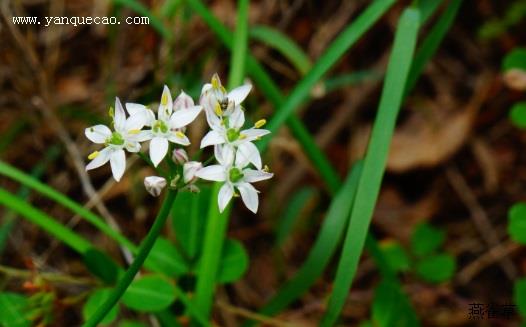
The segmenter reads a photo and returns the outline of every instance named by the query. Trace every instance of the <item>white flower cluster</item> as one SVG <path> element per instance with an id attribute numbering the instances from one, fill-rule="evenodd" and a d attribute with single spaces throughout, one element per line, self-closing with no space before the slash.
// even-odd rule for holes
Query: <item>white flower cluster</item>
<path id="1" fill-rule="evenodd" d="M 146 177 L 144 183 L 148 192 L 154 196 L 159 196 L 163 188 L 168 184 L 166 178 L 170 179 L 169 187 L 178 187 L 195 192 L 200 191 L 196 184 L 199 178 L 205 180 L 223 182 L 218 198 L 218 205 L 221 213 L 233 197 L 239 194 L 249 210 L 256 213 L 258 208 L 258 191 L 250 184 L 271 178 L 273 174 L 268 172 L 267 167 L 263 168 L 260 154 L 253 141 L 271 132 L 260 128 L 265 124 L 265 120 L 259 120 L 251 128 L 243 129 L 245 122 L 244 110 L 241 104 L 251 90 L 251 86 L 246 84 L 227 92 L 221 83 L 216 73 L 209 82 L 203 86 L 198 106 L 194 104 L 193 99 L 182 91 L 173 102 L 168 86 L 164 87 L 159 106 L 156 114 L 146 106 L 135 103 L 126 103 L 124 108 L 117 97 L 114 108 L 109 109 L 113 121 L 113 131 L 105 125 L 96 125 L 85 129 L 85 134 L 88 139 L 97 144 L 104 144 L 104 148 L 89 155 L 90 163 L 86 166 L 86 170 L 96 169 L 110 161 L 113 176 L 118 182 L 123 175 L 126 167 L 125 150 L 134 154 L 141 150 L 141 142 L 150 141 L 149 156 L 154 168 L 162 162 L 169 150 L 173 149 L 168 167 L 176 166 L 183 173 L 164 177 L 154 176 Z M 200 148 L 213 146 L 217 164 L 204 167 L 200 161 L 190 161 L 187 152 L 181 147 L 191 144 L 185 133 L 186 126 L 193 122 L 204 109 L 210 130 L 201 141 Z"/>

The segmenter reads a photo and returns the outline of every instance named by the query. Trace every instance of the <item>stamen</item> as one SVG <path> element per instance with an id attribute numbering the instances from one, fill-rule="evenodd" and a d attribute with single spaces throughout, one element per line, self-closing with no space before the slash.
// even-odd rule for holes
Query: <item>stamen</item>
<path id="1" fill-rule="evenodd" d="M 217 102 L 214 108 L 214 112 L 215 110 L 216 115 L 221 116 L 223 115 L 223 110 L 222 112 L 221 105 L 218 103 Z"/>
<path id="2" fill-rule="evenodd" d="M 259 128 L 265 125 L 266 124 L 266 120 L 265 119 L 261 119 L 257 121 L 254 125 L 255 128 Z"/>
<path id="3" fill-rule="evenodd" d="M 174 134 L 180 138 L 184 138 L 185 136 L 185 134 L 180 131 L 178 131 Z"/>
<path id="4" fill-rule="evenodd" d="M 166 93 L 164 93 L 162 94 L 161 103 L 164 107 L 165 106 L 168 104 L 168 97 Z"/>
<path id="5" fill-rule="evenodd" d="M 140 130 L 138 129 L 132 129 L 127 133 L 134 135 L 139 134 L 140 132 Z"/>
<path id="6" fill-rule="evenodd" d="M 263 168 L 263 171 L 268 173 L 270 170 L 269 166 L 267 165 L 266 164 Z"/>
<path id="7" fill-rule="evenodd" d="M 240 134 L 238 139 L 241 140 L 245 139 L 248 137 L 244 134 Z"/>
<path id="8" fill-rule="evenodd" d="M 89 160 L 92 160 L 99 156 L 100 152 L 99 151 L 95 151 L 91 153 L 88 157 Z"/>

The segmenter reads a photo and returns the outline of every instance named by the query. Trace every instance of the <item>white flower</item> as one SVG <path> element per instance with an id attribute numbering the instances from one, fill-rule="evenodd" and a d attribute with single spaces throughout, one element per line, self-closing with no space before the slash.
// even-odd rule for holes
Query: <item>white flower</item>
<path id="1" fill-rule="evenodd" d="M 104 144 L 105 148 L 100 151 L 96 151 L 89 155 L 90 163 L 86 166 L 86 170 L 94 169 L 99 167 L 110 161 L 112 173 L 116 181 L 120 181 L 125 169 L 125 154 L 124 149 L 130 152 L 136 152 L 140 151 L 140 131 L 143 127 L 145 123 L 143 116 L 131 114 L 127 119 L 126 114 L 119 99 L 116 97 L 115 105 L 115 109 L 110 109 L 110 114 L 113 118 L 114 131 L 112 132 L 106 125 L 96 125 L 85 129 L 85 134 L 88 139 L 97 144 Z"/>
<path id="2" fill-rule="evenodd" d="M 202 138 L 200 146 L 202 148 L 212 145 L 222 145 L 222 151 L 230 152 L 223 156 L 232 158 L 235 152 L 236 160 L 248 161 L 259 169 L 262 167 L 261 158 L 259 151 L 255 145 L 251 141 L 257 140 L 261 137 L 270 133 L 269 130 L 257 128 L 263 126 L 266 121 L 262 120 L 258 121 L 253 128 L 242 130 L 240 129 L 244 124 L 244 114 L 239 106 L 229 117 L 222 120 L 215 116 L 211 117 L 210 124 L 211 130 Z"/>
<path id="3" fill-rule="evenodd" d="M 151 140 L 150 145 L 150 157 L 156 168 L 168 152 L 169 142 L 175 143 L 186 146 L 190 144 L 189 140 L 181 129 L 192 122 L 202 110 L 202 106 L 193 106 L 193 100 L 182 91 L 173 104 L 171 95 L 167 86 L 165 84 L 157 114 L 157 120 L 153 111 L 141 105 L 133 104 L 127 104 L 128 110 L 144 117 L 146 121 L 146 125 L 152 129 L 141 132 L 140 137 L 141 141 Z"/>
<path id="4" fill-rule="evenodd" d="M 217 118 L 229 117 L 236 109 L 241 109 L 240 105 L 247 96 L 252 87 L 249 83 L 236 88 L 227 93 L 226 89 L 222 85 L 220 80 L 217 74 L 214 74 L 210 83 L 205 84 L 202 89 L 200 99 L 200 104 L 204 107 L 208 122 L 211 126 L 211 121 L 214 117 Z M 242 110 L 240 115 L 243 115 L 243 121 L 244 119 L 244 114 Z"/>
<path id="5" fill-rule="evenodd" d="M 203 166 L 201 162 L 193 161 L 189 161 L 184 164 L 183 169 L 183 180 L 186 184 L 190 184 L 195 182 L 197 179 L 196 173 L 200 170 Z"/>
<path id="6" fill-rule="evenodd" d="M 189 161 L 189 158 L 187 153 L 184 149 L 180 148 L 176 149 L 174 149 L 172 153 L 172 160 L 176 163 L 182 165 Z"/>
<path id="7" fill-rule="evenodd" d="M 152 196 L 157 197 L 159 196 L 161 192 L 167 184 L 166 179 L 162 177 L 156 176 L 149 176 L 144 179 L 144 184 L 146 189 Z"/>
<path id="8" fill-rule="evenodd" d="M 238 190 L 244 203 L 248 209 L 255 213 L 257 212 L 259 203 L 258 196 L 258 192 L 250 183 L 261 181 L 271 178 L 274 175 L 265 171 L 246 168 L 249 163 L 249 160 L 238 160 L 234 163 L 231 157 L 224 157 L 230 152 L 222 153 L 220 146 L 215 146 L 216 158 L 220 165 L 213 165 L 202 168 L 195 174 L 200 178 L 213 181 L 221 182 L 225 182 L 222 186 L 219 192 L 218 201 L 219 210 L 222 212 L 234 195 L 236 189 Z"/>

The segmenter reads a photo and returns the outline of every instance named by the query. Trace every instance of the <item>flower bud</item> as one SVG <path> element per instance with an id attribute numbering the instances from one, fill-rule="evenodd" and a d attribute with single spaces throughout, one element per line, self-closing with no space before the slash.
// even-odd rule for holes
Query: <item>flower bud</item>
<path id="1" fill-rule="evenodd" d="M 172 160 L 176 163 L 181 165 L 185 164 L 189 160 L 187 152 L 184 149 L 180 148 L 178 149 L 174 149 L 172 155 Z"/>
<path id="2" fill-rule="evenodd" d="M 189 96 L 183 91 L 181 91 L 180 95 L 175 99 L 174 104 L 174 110 L 177 111 L 177 110 L 189 108 L 194 106 L 194 102 L 192 98 Z"/>
<path id="3" fill-rule="evenodd" d="M 186 163 L 185 163 L 183 167 L 183 179 L 186 184 L 188 184 L 192 183 L 196 181 L 198 177 L 196 175 L 197 171 L 198 171 L 203 167 L 201 162 L 194 161 L 190 161 Z"/>
<path id="4" fill-rule="evenodd" d="M 157 197 L 160 195 L 162 190 L 166 185 L 167 184 L 165 178 L 157 176 L 149 176 L 144 179 L 144 184 L 146 189 L 152 196 Z"/>
<path id="5" fill-rule="evenodd" d="M 200 191 L 199 187 L 194 184 L 190 184 L 187 186 L 187 190 L 192 193 L 199 193 Z"/>

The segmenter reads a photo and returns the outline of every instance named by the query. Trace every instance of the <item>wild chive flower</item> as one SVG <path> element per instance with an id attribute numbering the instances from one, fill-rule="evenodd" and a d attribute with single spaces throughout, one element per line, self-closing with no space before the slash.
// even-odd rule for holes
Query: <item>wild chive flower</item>
<path id="1" fill-rule="evenodd" d="M 172 153 L 172 160 L 177 164 L 182 165 L 189 161 L 189 158 L 187 153 L 184 149 L 180 148 L 176 149 L 174 149 Z"/>
<path id="2" fill-rule="evenodd" d="M 215 156 L 219 164 L 205 167 L 196 172 L 196 176 L 202 179 L 220 182 L 224 182 L 219 192 L 218 201 L 219 209 L 221 213 L 235 194 L 235 191 L 238 190 L 246 207 L 254 213 L 257 212 L 259 203 L 258 192 L 250 183 L 252 183 L 272 178 L 273 174 L 262 170 L 256 170 L 248 168 L 249 160 L 236 160 L 233 162 L 234 157 L 230 156 L 230 152 L 223 152 L 221 146 L 215 146 Z"/>
<path id="3" fill-rule="evenodd" d="M 94 169 L 99 167 L 110 161 L 113 178 L 119 182 L 124 173 L 126 164 L 125 154 L 124 149 L 130 152 L 136 152 L 140 151 L 140 131 L 146 123 L 141 115 L 130 115 L 127 119 L 125 112 L 119 99 L 116 97 L 115 105 L 115 109 L 110 108 L 110 115 L 113 119 L 114 131 L 104 125 L 96 125 L 85 129 L 85 134 L 88 139 L 97 144 L 104 144 L 105 148 L 100 151 L 95 151 L 87 157 L 92 161 L 86 166 L 86 170 Z"/>
<path id="4" fill-rule="evenodd" d="M 165 178 L 157 176 L 149 176 L 144 179 L 144 184 L 146 189 L 152 196 L 157 197 L 161 194 L 162 190 L 166 187 L 167 183 Z"/>
<path id="5" fill-rule="evenodd" d="M 135 105 L 133 110 L 142 111 L 142 116 L 146 117 L 146 126 L 150 126 L 152 129 L 141 132 L 141 140 L 145 141 L 150 139 L 150 158 L 156 168 L 166 155 L 168 151 L 169 142 L 175 143 L 185 146 L 190 144 L 189 140 L 182 129 L 193 121 L 201 111 L 202 107 L 193 105 L 193 100 L 182 91 L 174 103 L 172 102 L 172 98 L 168 88 L 165 84 L 156 118 L 152 110 L 146 108 L 140 109 Z"/>
<path id="6" fill-rule="evenodd" d="M 240 109 L 244 121 L 244 114 L 240 105 L 248 95 L 252 87 L 249 83 L 236 88 L 227 93 L 226 89 L 222 85 L 218 75 L 214 74 L 210 83 L 205 84 L 202 89 L 200 99 L 200 104 L 204 107 L 208 122 L 212 126 L 211 119 L 221 119 L 224 117 L 229 117 L 235 110 Z"/>
<path id="7" fill-rule="evenodd" d="M 259 169 L 262 167 L 261 158 L 259 151 L 252 141 L 259 139 L 261 137 L 270 133 L 270 131 L 263 129 L 259 129 L 265 122 L 264 120 L 258 121 L 252 128 L 241 130 L 241 128 L 244 124 L 244 115 L 239 107 L 232 113 L 230 117 L 220 120 L 216 117 L 210 120 L 211 126 L 211 130 L 204 137 L 201 142 L 200 148 L 212 145 L 222 145 L 222 151 L 227 151 L 226 157 L 233 157 L 235 153 L 236 160 L 247 160 Z"/>
<path id="8" fill-rule="evenodd" d="M 201 162 L 193 161 L 188 161 L 190 162 L 186 162 L 183 166 L 183 179 L 184 183 L 189 184 L 194 183 L 197 179 L 196 173 L 201 169 L 203 168 L 203 166 Z"/>

